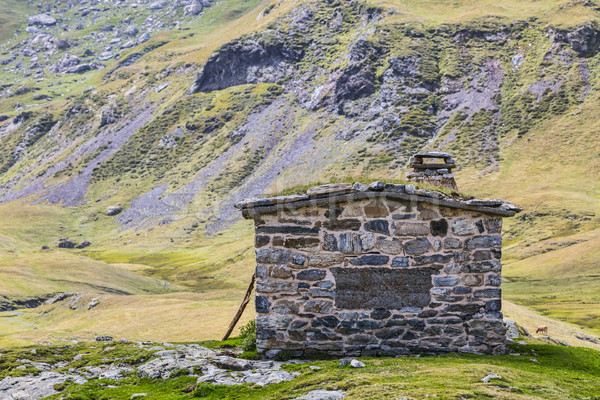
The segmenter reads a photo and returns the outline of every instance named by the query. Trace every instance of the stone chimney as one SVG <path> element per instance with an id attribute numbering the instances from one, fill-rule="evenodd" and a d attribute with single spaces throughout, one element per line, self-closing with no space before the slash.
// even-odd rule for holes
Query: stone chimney
<path id="1" fill-rule="evenodd" d="M 419 183 L 424 183 L 444 187 L 455 190 L 458 190 L 452 171 L 456 166 L 455 161 L 449 153 L 428 152 L 415 154 L 410 160 L 410 167 L 414 170 L 406 174 L 407 180 Z M 442 158 L 444 162 L 436 162 Z"/>

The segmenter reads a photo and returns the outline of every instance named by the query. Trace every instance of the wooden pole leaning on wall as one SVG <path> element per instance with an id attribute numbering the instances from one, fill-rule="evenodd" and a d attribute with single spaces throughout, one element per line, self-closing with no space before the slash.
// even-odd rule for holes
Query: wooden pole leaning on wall
<path id="1" fill-rule="evenodd" d="M 254 286 L 255 280 L 255 274 L 253 274 L 251 280 L 250 284 L 245 295 L 244 299 L 239 308 L 235 316 L 229 326 L 227 332 L 223 338 L 223 341 L 227 340 L 241 317 L 250 299 L 252 291 Z"/>

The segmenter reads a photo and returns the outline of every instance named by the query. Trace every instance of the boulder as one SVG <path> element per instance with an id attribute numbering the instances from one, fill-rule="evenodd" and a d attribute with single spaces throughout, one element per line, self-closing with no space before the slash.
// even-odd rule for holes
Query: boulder
<path id="1" fill-rule="evenodd" d="M 167 1 L 161 0 L 162 1 L 157 1 L 150 4 L 148 7 L 149 10 L 157 10 L 165 8 L 167 5 L 168 4 Z"/>
<path id="2" fill-rule="evenodd" d="M 28 25 L 45 26 L 52 26 L 56 24 L 56 19 L 46 14 L 39 14 L 37 15 L 32 15 L 28 17 Z"/>
<path id="3" fill-rule="evenodd" d="M 33 96 L 33 99 L 37 101 L 42 100 L 52 100 L 52 97 L 46 94 L 44 94 L 38 93 Z"/>
<path id="4" fill-rule="evenodd" d="M 513 341 L 519 337 L 519 330 L 515 321 L 507 319 L 504 319 L 504 323 L 506 327 L 506 339 L 509 340 Z"/>
<path id="5" fill-rule="evenodd" d="M 501 380 L 502 378 L 500 375 L 496 374 L 488 374 L 488 375 L 481 379 L 481 381 L 485 383 L 489 383 L 491 381 L 489 380 L 496 379 Z"/>
<path id="6" fill-rule="evenodd" d="M 136 42 L 132 40 L 129 40 L 121 45 L 120 48 L 122 48 L 122 49 L 134 47 L 136 44 Z"/>
<path id="7" fill-rule="evenodd" d="M 184 15 L 190 15 L 195 16 L 201 13 L 203 9 L 203 7 L 200 1 L 196 0 L 189 5 L 185 7 L 184 8 Z"/>
<path id="8" fill-rule="evenodd" d="M 61 50 L 67 49 L 67 48 L 71 47 L 71 44 L 65 39 L 59 39 L 56 44 L 57 48 Z"/>
<path id="9" fill-rule="evenodd" d="M 137 38 L 136 43 L 138 45 L 147 41 L 150 39 L 150 35 L 147 31 Z"/>
<path id="10" fill-rule="evenodd" d="M 67 73 L 82 73 L 90 71 L 92 68 L 93 67 L 89 64 L 80 64 L 73 67 L 69 68 L 64 71 Z"/>
<path id="11" fill-rule="evenodd" d="M 345 398 L 345 393 L 339 390 L 313 390 L 304 395 L 296 398 L 293 400 L 339 400 Z"/>
<path id="12" fill-rule="evenodd" d="M 75 248 L 75 243 L 72 241 L 71 241 L 66 238 L 62 238 L 61 240 L 60 238 L 57 247 L 60 248 L 68 248 L 70 249 Z"/>
<path id="13" fill-rule="evenodd" d="M 138 28 L 135 26 L 131 26 L 129 27 L 123 31 L 124 34 L 130 36 L 137 36 L 137 35 L 139 32 Z"/>
<path id="14" fill-rule="evenodd" d="M 118 206 L 110 206 L 108 207 L 107 208 L 106 215 L 108 216 L 112 216 L 120 214 L 122 212 L 122 208 Z"/>

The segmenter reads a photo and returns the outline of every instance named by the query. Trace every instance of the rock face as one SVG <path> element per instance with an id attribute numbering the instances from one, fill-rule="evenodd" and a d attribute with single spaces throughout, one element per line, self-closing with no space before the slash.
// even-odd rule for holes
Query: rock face
<path id="1" fill-rule="evenodd" d="M 295 358 L 323 352 L 333 356 L 399 355 L 414 352 L 460 352 L 502 354 L 505 350 L 505 329 L 501 311 L 501 215 L 514 215 L 496 202 L 449 202 L 441 193 L 376 182 L 363 189 L 363 185 L 328 185 L 308 190 L 309 199 L 279 198 L 275 204 L 260 199 L 245 203 L 242 209 L 246 217 L 255 219 L 256 234 L 260 236 L 256 251 L 257 271 L 256 301 L 257 347 L 268 358 L 286 349 Z"/>
<path id="2" fill-rule="evenodd" d="M 240 84 L 275 82 L 293 73 L 292 63 L 302 59 L 303 52 L 286 46 L 280 35 L 276 34 L 267 42 L 259 38 L 238 40 L 227 44 L 209 58 L 196 79 L 189 92 L 193 93 L 217 90 Z"/>
<path id="3" fill-rule="evenodd" d="M 594 55 L 600 45 L 600 30 L 594 24 L 588 23 L 581 26 L 578 26 L 568 30 L 551 29 L 550 34 L 554 42 L 560 42 L 565 43 L 573 50 L 582 56 L 589 56 Z"/>

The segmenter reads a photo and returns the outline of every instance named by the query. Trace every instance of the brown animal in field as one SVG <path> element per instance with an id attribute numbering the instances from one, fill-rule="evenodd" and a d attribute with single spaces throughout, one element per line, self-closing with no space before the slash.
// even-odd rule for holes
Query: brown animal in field
<path id="1" fill-rule="evenodd" d="M 538 333 L 546 334 L 547 336 L 548 331 L 548 327 L 544 325 L 539 325 L 536 331 L 536 335 Z"/>

